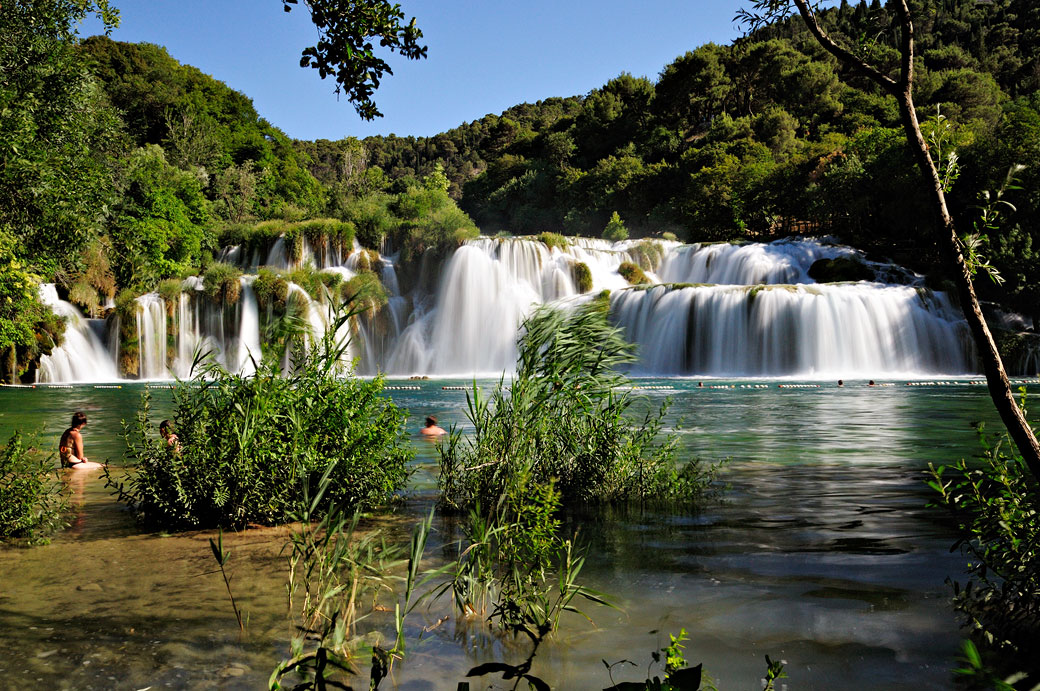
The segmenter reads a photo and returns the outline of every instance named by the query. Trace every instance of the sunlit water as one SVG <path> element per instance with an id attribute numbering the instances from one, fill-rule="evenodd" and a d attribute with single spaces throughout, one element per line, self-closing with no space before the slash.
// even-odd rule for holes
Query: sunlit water
<path id="1" fill-rule="evenodd" d="M 983 386 L 868 387 L 862 381 L 818 388 L 778 388 L 777 382 L 738 381 L 722 390 L 720 381 L 644 380 L 652 403 L 672 395 L 671 423 L 679 427 L 685 455 L 730 459 L 721 479 L 730 486 L 721 499 L 695 513 L 674 514 L 634 509 L 573 518 L 572 523 L 589 547 L 584 582 L 611 595 L 621 609 L 586 608 L 594 623 L 572 616 L 537 658 L 533 672 L 564 689 L 601 689 L 611 684 L 601 660 L 637 662 L 614 667 L 614 681 L 644 679 L 651 651 L 666 645 L 668 632 L 689 631 L 687 660 L 704 664 L 721 689 L 758 689 L 766 655 L 787 660 L 789 689 L 947 689 L 961 635 L 948 602 L 947 576 L 961 577 L 964 558 L 948 550 L 955 538 L 940 512 L 924 508 L 930 497 L 921 475 L 928 462 L 946 462 L 976 454 L 973 420 L 998 424 Z M 250 619 L 241 635 L 209 549 L 210 531 L 169 536 L 142 533 L 94 474 L 75 487 L 77 507 L 73 525 L 46 547 L 0 550 L 0 688 L 135 689 L 152 688 L 263 689 L 274 666 L 286 653 L 290 630 L 284 604 L 285 563 L 279 555 L 287 529 L 275 528 L 224 535 L 235 596 Z M 40 428 L 44 446 L 53 445 L 73 411 L 84 410 L 91 420 L 84 433 L 88 458 L 118 462 L 120 420 L 131 418 L 145 387 L 125 384 L 119 389 L 0 389 L 0 433 Z M 417 641 L 420 629 L 435 622 L 448 610 L 446 601 L 409 618 L 409 654 L 382 688 L 454 689 L 471 665 L 495 659 L 522 661 L 525 647 L 471 636 L 447 622 Z M 380 519 L 401 540 L 435 499 L 435 446 L 416 436 L 416 469 L 398 514 Z M 421 387 L 421 391 L 391 391 L 396 402 L 412 411 L 411 427 L 417 430 L 422 417 L 433 412 L 445 426 L 465 424 L 465 393 L 440 389 L 444 381 L 389 383 Z M 450 556 L 451 524 L 439 519 L 429 552 L 431 566 Z M 170 412 L 170 390 L 151 390 L 156 423 Z M 390 620 L 369 622 L 389 632 Z"/>

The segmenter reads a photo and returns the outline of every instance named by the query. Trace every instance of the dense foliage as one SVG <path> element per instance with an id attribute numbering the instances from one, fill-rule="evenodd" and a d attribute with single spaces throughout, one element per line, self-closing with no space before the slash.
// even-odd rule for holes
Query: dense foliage
<path id="1" fill-rule="evenodd" d="M 987 648 L 995 648 L 1005 653 L 1002 657 L 1016 667 L 1012 672 L 1027 671 L 1040 675 L 1040 669 L 1026 652 L 1033 648 L 1040 632 L 1040 532 L 1040 488 L 1013 445 L 1003 439 L 989 440 L 980 425 L 979 434 L 984 447 L 980 463 L 970 463 L 962 460 L 952 465 L 932 468 L 930 484 L 939 494 L 938 504 L 949 510 L 964 535 L 957 544 L 970 559 L 968 570 L 971 578 L 965 586 L 955 582 L 955 605 L 964 615 L 968 626 Z"/>
<path id="2" fill-rule="evenodd" d="M 516 376 L 507 387 L 501 384 L 485 399 L 476 388 L 469 397 L 469 418 L 475 431 L 465 442 L 457 432 L 442 449 L 440 482 L 443 503 L 450 509 L 493 508 L 517 486 L 552 486 L 564 505 L 580 502 L 651 501 L 687 500 L 706 490 L 714 472 L 695 459 L 680 465 L 675 458 L 675 438 L 660 435 L 666 406 L 633 419 L 637 398 L 624 389 L 627 379 L 616 369 L 634 360 L 633 349 L 607 321 L 608 302 L 599 299 L 569 314 L 544 308 L 524 323 Z"/>
<path id="3" fill-rule="evenodd" d="M 234 376 L 212 366 L 203 377 L 176 389 L 173 423 L 179 439 L 174 445 L 157 438 L 146 399 L 135 420 L 126 425 L 127 460 L 133 465 L 126 480 L 118 485 L 121 500 L 134 507 L 146 522 L 166 528 L 213 527 L 241 527 L 250 523 L 273 524 L 287 521 L 326 470 L 331 480 L 322 498 L 327 504 L 358 510 L 388 502 L 402 485 L 411 453 L 404 442 L 406 413 L 381 394 L 382 380 L 365 381 L 343 376 L 338 365 L 344 349 L 333 336 L 338 323 L 306 353 L 300 348 L 291 373 L 280 372 L 273 361 L 262 362 L 253 377 Z"/>
<path id="4" fill-rule="evenodd" d="M 68 507 L 67 494 L 53 467 L 53 457 L 49 458 L 32 447 L 32 440 L 27 441 L 16 432 L 0 451 L 0 541 L 16 538 L 25 539 L 29 544 L 46 542 L 50 534 L 63 526 L 64 514 Z"/>

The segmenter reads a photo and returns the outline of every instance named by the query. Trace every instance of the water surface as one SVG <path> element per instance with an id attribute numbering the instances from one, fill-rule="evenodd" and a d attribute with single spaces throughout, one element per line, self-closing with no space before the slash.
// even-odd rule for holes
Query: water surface
<path id="1" fill-rule="evenodd" d="M 778 388 L 778 382 L 670 380 L 641 380 L 651 404 L 673 397 L 669 421 L 678 428 L 685 457 L 730 458 L 720 479 L 729 486 L 722 499 L 694 512 L 669 513 L 635 508 L 573 517 L 569 524 L 589 546 L 586 584 L 611 594 L 622 609 L 589 608 L 594 624 L 573 616 L 537 658 L 534 671 L 561 689 L 600 689 L 611 684 L 601 660 L 638 662 L 614 668 L 614 681 L 642 679 L 651 651 L 667 644 L 667 633 L 688 630 L 687 660 L 704 664 L 721 689 L 758 688 L 766 654 L 786 660 L 791 689 L 948 689 L 961 634 L 948 603 L 947 576 L 960 577 L 964 559 L 948 550 L 955 538 L 940 512 L 924 508 L 930 498 L 921 474 L 929 462 L 943 463 L 976 454 L 973 420 L 999 425 L 984 387 L 972 385 L 866 387 L 865 382 L 847 382 L 845 387 Z M 211 531 L 168 536 L 142 531 L 95 475 L 78 476 L 74 524 L 46 547 L 0 550 L 0 688 L 141 689 L 146 688 L 263 689 L 274 665 L 286 654 L 290 631 L 284 604 L 285 564 L 279 553 L 288 529 L 272 528 L 225 535 L 236 597 L 249 616 L 247 632 L 240 634 L 208 546 Z M 120 388 L 0 389 L 0 435 L 39 427 L 43 449 L 55 442 L 72 412 L 83 409 L 91 419 L 84 433 L 88 457 L 121 463 L 120 420 L 132 417 L 146 386 L 126 383 Z M 522 660 L 525 648 L 446 623 L 417 639 L 421 628 L 436 623 L 448 608 L 444 602 L 409 619 L 409 655 L 382 688 L 453 689 L 471 665 L 493 659 Z M 435 502 L 435 446 L 415 436 L 416 469 L 399 511 L 377 521 L 404 540 L 411 524 Z M 440 388 L 458 381 L 390 382 L 422 388 L 388 392 L 413 414 L 409 425 L 416 430 L 427 413 L 465 429 L 465 393 Z M 439 518 L 429 552 L 431 565 L 451 556 L 452 522 Z M 155 423 L 170 414 L 171 390 L 151 388 Z M 376 614 L 370 625 L 386 629 L 389 619 Z"/>

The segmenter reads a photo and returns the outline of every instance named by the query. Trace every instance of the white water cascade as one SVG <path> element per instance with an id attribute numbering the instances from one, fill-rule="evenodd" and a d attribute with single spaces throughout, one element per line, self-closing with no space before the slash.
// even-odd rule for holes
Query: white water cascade
<path id="1" fill-rule="evenodd" d="M 350 325 L 350 357 L 358 357 L 362 374 L 466 376 L 496 375 L 514 368 L 519 325 L 538 305 L 575 306 L 606 290 L 610 291 L 611 318 L 640 349 L 635 374 L 673 376 L 868 378 L 971 373 L 976 370 L 965 324 L 945 295 L 926 289 L 920 277 L 892 265 L 865 262 L 856 250 L 825 241 L 792 239 L 768 243 L 688 245 L 658 240 L 611 243 L 598 239 L 568 238 L 565 245 L 550 247 L 535 238 L 481 238 L 463 244 L 443 263 L 423 258 L 420 275 L 398 278 L 393 256 L 369 260 L 356 248 L 344 260 L 341 247 L 328 243 L 317 250 L 304 240 L 298 260 L 288 261 L 284 239 L 274 243 L 262 265 L 285 270 L 307 264 L 349 280 L 370 265 L 382 282 L 389 298 L 380 313 L 367 314 Z M 170 309 L 156 293 L 138 298 L 138 334 L 141 378 L 186 377 L 196 350 L 210 351 L 225 368 L 248 374 L 261 351 L 260 316 L 251 276 L 243 276 L 240 301 L 230 306 L 217 305 L 203 293 L 201 278 L 187 279 L 177 304 Z M 853 257 L 874 270 L 879 280 L 818 284 L 808 274 L 814 261 Z M 289 296 L 315 339 L 330 322 L 330 306 L 311 298 L 301 287 L 290 283 Z M 640 265 L 651 285 L 633 287 L 618 273 L 623 261 Z M 255 272 L 263 252 L 245 258 L 237 247 L 222 254 L 248 272 Z M 49 362 L 46 374 L 52 382 L 73 378 Z M 102 348 L 110 373 L 114 371 L 112 356 Z M 403 294 L 400 284 L 417 286 Z"/>
<path id="2" fill-rule="evenodd" d="M 37 376 L 38 382 L 80 382 L 111 381 L 118 378 L 113 357 L 105 347 L 100 337 L 92 328 L 89 322 L 73 304 L 59 299 L 54 283 L 40 286 L 40 299 L 57 314 L 66 319 L 66 327 L 62 345 L 52 350 L 50 355 L 42 356 Z"/>
<path id="3" fill-rule="evenodd" d="M 635 372 L 662 375 L 755 376 L 786 376 L 844 378 L 971 372 L 972 366 L 964 348 L 965 326 L 945 297 L 923 294 L 913 287 L 859 283 L 850 285 L 701 286 L 672 289 L 665 286 L 619 292 L 612 301 L 612 318 L 639 347 L 641 358 Z"/>

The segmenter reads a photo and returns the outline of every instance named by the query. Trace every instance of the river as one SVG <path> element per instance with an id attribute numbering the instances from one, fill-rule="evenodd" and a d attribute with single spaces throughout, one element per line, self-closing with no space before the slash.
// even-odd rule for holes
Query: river
<path id="1" fill-rule="evenodd" d="M 670 513 L 632 509 L 574 519 L 588 548 L 585 584 L 611 595 L 620 609 L 586 608 L 593 624 L 577 616 L 565 618 L 558 636 L 540 652 L 532 671 L 560 689 L 601 689 L 612 683 L 601 660 L 637 662 L 614 667 L 614 681 L 644 679 L 651 652 L 667 644 L 667 633 L 690 632 L 685 654 L 690 663 L 702 662 L 721 690 L 758 688 L 767 655 L 786 661 L 789 689 L 948 689 L 961 637 L 944 580 L 962 577 L 964 557 L 948 550 L 956 538 L 941 512 L 924 507 L 931 497 L 921 474 L 927 466 L 977 454 L 973 420 L 1000 427 L 984 387 L 975 382 L 882 382 L 847 381 L 844 387 L 814 382 L 737 380 L 643 379 L 637 382 L 652 402 L 671 395 L 670 424 L 678 429 L 685 455 L 728 460 L 720 477 L 727 490 L 697 511 Z M 275 664 L 286 655 L 290 631 L 284 604 L 285 564 L 279 553 L 287 533 L 282 527 L 224 535 L 235 596 L 248 616 L 245 633 L 240 633 L 209 549 L 210 531 L 169 535 L 141 531 L 97 475 L 77 476 L 74 524 L 45 547 L 0 549 L 0 687 L 75 689 L 263 689 Z M 123 382 L 120 388 L 0 388 L 0 434 L 5 440 L 13 430 L 39 429 L 45 446 L 52 444 L 77 409 L 91 418 L 83 437 L 91 460 L 112 460 L 114 477 L 122 478 L 120 420 L 131 418 L 147 385 Z M 472 665 L 494 659 L 522 661 L 524 648 L 502 640 L 473 638 L 448 621 L 417 640 L 419 628 L 435 623 L 449 606 L 445 601 L 409 618 L 409 654 L 382 688 L 454 690 Z M 398 511 L 372 520 L 402 540 L 435 500 L 436 447 L 415 435 L 416 468 Z M 465 392 L 441 389 L 457 381 L 387 382 L 421 389 L 387 392 L 413 415 L 409 425 L 416 431 L 427 413 L 465 429 Z M 445 556 L 452 524 L 438 518 L 428 554 L 432 565 Z M 157 421 L 170 412 L 170 389 L 149 388 Z"/>

